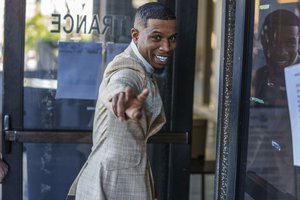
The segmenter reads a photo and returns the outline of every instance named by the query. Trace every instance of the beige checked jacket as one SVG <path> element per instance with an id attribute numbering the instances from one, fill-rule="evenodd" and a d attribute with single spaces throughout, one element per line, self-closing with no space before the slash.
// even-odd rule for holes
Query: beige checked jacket
<path id="1" fill-rule="evenodd" d="M 165 116 L 159 91 L 154 75 L 146 73 L 141 61 L 140 61 L 129 46 L 125 51 L 117 56 L 106 68 L 100 88 L 99 95 L 96 106 L 93 131 L 93 145 L 92 150 L 87 160 L 70 188 L 69 195 L 75 195 L 75 200 L 154 200 L 154 195 L 152 174 L 146 151 L 147 139 L 151 136 L 159 131 L 165 122 Z M 138 122 L 130 119 L 123 122 L 118 120 L 112 110 L 111 100 L 114 95 L 125 90 L 126 86 L 132 87 L 137 94 L 141 93 L 144 88 L 148 88 L 150 92 L 145 102 L 143 109 L 143 116 Z"/>

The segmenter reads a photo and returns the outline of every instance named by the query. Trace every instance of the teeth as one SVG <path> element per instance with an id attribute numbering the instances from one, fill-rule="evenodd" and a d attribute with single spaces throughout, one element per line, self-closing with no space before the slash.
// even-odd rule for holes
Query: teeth
<path id="1" fill-rule="evenodd" d="M 161 62 L 165 62 L 168 58 L 167 56 L 156 56 Z"/>

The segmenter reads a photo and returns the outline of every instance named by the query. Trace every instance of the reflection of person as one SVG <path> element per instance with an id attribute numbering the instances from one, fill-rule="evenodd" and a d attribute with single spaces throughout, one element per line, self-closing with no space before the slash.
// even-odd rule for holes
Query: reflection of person
<path id="1" fill-rule="evenodd" d="M 264 105 L 287 105 L 287 101 L 285 84 L 284 73 L 284 68 L 286 67 L 300 62 L 300 59 L 298 54 L 299 42 L 300 22 L 298 17 L 293 13 L 287 10 L 276 10 L 267 16 L 262 26 L 261 37 L 261 41 L 263 48 L 266 61 L 266 65 L 258 69 L 255 74 L 254 85 L 254 96 L 264 101 Z"/>
<path id="2" fill-rule="evenodd" d="M 146 155 L 146 144 L 149 137 L 159 131 L 165 122 L 165 117 L 161 99 L 156 81 L 154 72 L 164 68 L 176 46 L 176 19 L 174 14 L 170 9 L 159 3 L 147 3 L 139 8 L 135 17 L 134 28 L 131 29 L 132 42 L 126 50 L 120 54 L 110 63 L 105 71 L 100 88 L 95 114 L 93 136 L 93 145 L 91 154 L 71 187 L 69 194 L 70 196 L 75 195 L 75 199 L 97 200 L 102 199 L 116 199 L 147 200 L 154 199 L 154 190 L 152 174 L 149 162 Z"/>
<path id="3" fill-rule="evenodd" d="M 0 159 L 0 183 L 2 183 L 8 171 L 8 166 L 4 161 Z"/>
<path id="4" fill-rule="evenodd" d="M 291 195 L 295 195 L 295 169 L 293 165 L 293 155 L 292 142 L 289 117 L 287 106 L 287 101 L 284 71 L 285 67 L 300 63 L 300 59 L 298 54 L 299 46 L 300 20 L 294 13 L 287 10 L 276 10 L 267 15 L 262 25 L 261 36 L 261 41 L 266 61 L 266 65 L 260 68 L 255 72 L 253 82 L 254 90 L 254 96 L 264 102 L 265 107 L 259 107 L 251 108 L 250 112 L 248 145 L 247 164 L 247 171 L 250 177 L 255 175 L 258 179 L 246 189 L 252 195 L 261 197 L 261 191 L 268 191 L 264 189 L 270 184 L 273 187 L 271 195 L 265 194 L 264 199 L 282 199 L 279 195 L 277 198 L 273 197 L 279 194 L 274 192 L 275 190 Z M 257 180 L 266 180 L 266 184 Z"/>

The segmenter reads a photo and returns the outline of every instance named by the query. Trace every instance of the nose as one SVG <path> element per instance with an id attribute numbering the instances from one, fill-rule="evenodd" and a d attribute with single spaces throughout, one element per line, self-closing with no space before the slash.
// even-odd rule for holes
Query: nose
<path id="1" fill-rule="evenodd" d="M 282 45 L 280 45 L 280 46 L 277 50 L 277 55 L 280 56 L 288 55 L 288 51 L 289 52 L 286 46 Z"/>
<path id="2" fill-rule="evenodd" d="M 285 43 L 283 42 L 278 42 L 277 45 L 277 53 L 281 55 L 289 54 L 288 53 L 291 48 Z"/>
<path id="3" fill-rule="evenodd" d="M 170 43 L 168 39 L 164 40 L 162 40 L 160 44 L 159 50 L 166 52 L 169 52 L 171 50 Z"/>

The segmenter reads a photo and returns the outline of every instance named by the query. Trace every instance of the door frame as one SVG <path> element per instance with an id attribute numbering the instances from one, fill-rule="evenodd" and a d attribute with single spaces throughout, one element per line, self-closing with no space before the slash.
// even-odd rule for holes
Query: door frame
<path id="1" fill-rule="evenodd" d="M 217 127 L 217 151 L 215 187 L 215 200 L 224 200 L 243 199 L 244 195 L 245 175 L 246 168 L 247 148 L 248 127 L 251 72 L 251 60 L 252 56 L 251 52 L 254 15 L 254 1 L 250 1 L 244 0 L 240 1 L 236 0 L 222 1 L 222 36 L 220 72 L 219 95 Z"/>
<path id="2" fill-rule="evenodd" d="M 4 94 L 3 101 L 3 113 L 9 113 L 9 117 L 16 120 L 11 121 L 3 118 L 3 129 L 22 130 L 23 121 L 21 112 L 23 109 L 22 105 L 23 97 L 23 77 L 24 55 L 24 48 L 25 20 L 25 15 L 26 1 L 14 0 L 5 0 L 4 32 L 4 46 L 3 77 L 3 88 Z M 5 183 L 2 184 L 2 196 L 6 199 L 22 199 L 22 157 L 23 147 L 22 143 L 8 142 L 4 140 L 4 144 L 2 148 L 3 159 L 9 164 L 9 172 L 5 179 Z M 5 98 L 14 100 L 14 103 L 8 103 Z M 15 91 L 12 93 L 5 93 L 7 91 Z M 14 70 L 6 70 L 9 68 L 14 68 Z M 4 133 L 2 131 L 2 138 L 4 137 Z M 7 83 L 15 83 L 13 84 L 5 84 Z M 15 183 L 21 183 L 19 184 L 13 184 Z"/>

